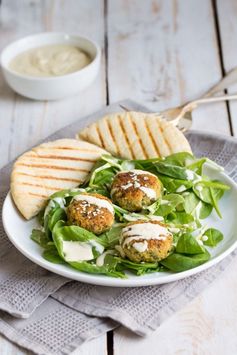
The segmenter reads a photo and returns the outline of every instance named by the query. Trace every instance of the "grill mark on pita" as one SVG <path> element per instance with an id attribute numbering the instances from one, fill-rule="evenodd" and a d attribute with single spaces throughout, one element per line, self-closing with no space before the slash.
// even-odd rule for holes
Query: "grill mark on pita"
<path id="1" fill-rule="evenodd" d="M 25 192 L 26 194 L 36 197 L 40 197 L 45 199 L 46 197 L 46 200 L 49 196 L 48 195 L 44 195 L 30 192 Z"/>
<path id="2" fill-rule="evenodd" d="M 172 149 L 169 143 L 163 133 L 164 133 L 164 130 L 160 123 L 161 122 L 157 120 L 158 127 L 162 134 L 162 136 L 164 140 L 164 141 L 166 144 L 170 153 L 172 153 Z"/>
<path id="3" fill-rule="evenodd" d="M 102 147 L 105 148 L 105 146 L 103 138 L 100 130 L 98 125 L 96 123 L 96 130 L 100 140 L 101 144 Z"/>
<path id="4" fill-rule="evenodd" d="M 25 182 L 18 182 L 19 185 L 23 185 L 37 187 L 51 190 L 56 191 L 61 191 L 62 189 L 63 188 L 49 186 L 37 184 Z"/>
<path id="5" fill-rule="evenodd" d="M 37 154 L 37 156 L 31 155 L 27 155 L 27 157 L 34 158 L 52 159 L 66 160 L 79 161 L 88 162 L 92 162 L 94 163 L 98 160 L 96 159 L 87 159 L 75 157 L 60 156 L 52 155 L 41 155 Z"/>
<path id="6" fill-rule="evenodd" d="M 111 124 L 108 119 L 105 119 L 105 121 L 107 124 L 107 126 L 111 136 L 116 148 L 116 154 L 120 156 L 120 150 L 118 144 L 116 140 L 116 138 L 113 132 Z"/>
<path id="7" fill-rule="evenodd" d="M 159 158 L 160 156 L 161 158 L 161 155 L 159 149 L 157 145 L 150 129 L 148 125 L 148 123 L 146 119 L 144 121 L 147 132 L 151 140 L 155 150 Z"/>
<path id="8" fill-rule="evenodd" d="M 38 176 L 30 174 L 18 172 L 15 172 L 16 175 L 20 175 L 32 177 L 39 179 L 44 179 L 65 181 L 78 183 L 79 184 L 83 181 L 79 179 L 65 178 L 52 176 L 44 175 Z"/>
<path id="9" fill-rule="evenodd" d="M 32 168 L 39 168 L 55 170 L 62 170 L 77 171 L 89 173 L 89 170 L 75 168 L 71 167 L 59 166 L 48 165 L 42 164 L 31 164 L 21 163 L 17 163 L 16 166 L 24 166 Z"/>
<path id="10" fill-rule="evenodd" d="M 134 153 L 131 145 L 127 134 L 126 129 L 122 121 L 122 120 L 121 116 L 118 116 L 118 118 L 119 124 L 124 135 L 125 139 L 127 143 L 127 145 L 133 159 L 135 159 L 135 155 Z"/>
<path id="11" fill-rule="evenodd" d="M 48 146 L 46 147 L 40 146 L 40 149 L 45 149 L 52 150 L 50 149 L 57 150 L 78 150 L 82 152 L 86 152 L 97 153 L 98 155 L 98 151 L 96 150 L 88 149 L 84 148 L 80 148 L 63 146 L 56 147 L 52 146 L 53 147 Z"/>
<path id="12" fill-rule="evenodd" d="M 146 159 L 147 157 L 148 159 L 148 155 L 146 151 L 143 143 L 139 135 L 139 133 L 135 122 L 132 118 L 132 117 L 128 111 L 128 116 L 134 129 L 136 135 L 142 149 L 143 153 Z"/>

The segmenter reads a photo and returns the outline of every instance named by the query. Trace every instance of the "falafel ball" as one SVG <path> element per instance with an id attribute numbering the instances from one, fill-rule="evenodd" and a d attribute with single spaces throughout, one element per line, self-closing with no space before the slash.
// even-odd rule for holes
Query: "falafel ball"
<path id="1" fill-rule="evenodd" d="M 141 211 L 143 207 L 148 206 L 155 202 L 161 195 L 162 191 L 162 184 L 155 174 L 153 174 L 146 171 L 140 170 L 134 170 L 122 172 L 117 173 L 113 181 L 111 188 L 111 197 L 114 203 L 127 210 L 133 212 L 137 212 Z"/>
<path id="2" fill-rule="evenodd" d="M 120 240 L 120 244 L 124 253 L 128 259 L 132 261 L 137 263 L 142 262 L 157 262 L 167 257 L 172 249 L 173 237 L 164 224 L 163 224 L 158 221 L 137 221 L 129 223 L 124 229 L 123 227 Z"/>
<path id="3" fill-rule="evenodd" d="M 102 195 L 94 193 L 84 193 L 75 196 L 72 200 L 68 207 L 66 213 L 67 213 L 68 223 L 79 226 L 86 229 L 91 232 L 98 235 L 105 232 L 110 229 L 114 221 L 114 211 L 113 206 L 110 200 Z"/>

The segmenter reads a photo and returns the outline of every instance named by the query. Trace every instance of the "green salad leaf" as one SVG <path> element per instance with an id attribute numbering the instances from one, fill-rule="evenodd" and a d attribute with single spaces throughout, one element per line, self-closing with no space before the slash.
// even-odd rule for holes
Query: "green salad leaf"
<path id="1" fill-rule="evenodd" d="M 160 262 L 160 264 L 164 266 L 169 270 L 173 271 L 174 272 L 180 272 L 188 270 L 196 267 L 201 265 L 206 262 L 210 259 L 210 255 L 206 249 L 205 252 L 198 254 L 190 255 L 192 254 L 184 254 L 176 253 L 176 252 L 170 255 L 165 259 Z"/>
<path id="2" fill-rule="evenodd" d="M 204 236 L 208 237 L 206 238 L 208 239 L 203 239 L 203 244 L 207 245 L 205 246 L 215 247 L 218 243 L 222 241 L 224 237 L 222 233 L 218 230 L 214 228 L 208 228 L 210 229 L 206 230 Z"/>
<path id="3" fill-rule="evenodd" d="M 181 235 L 176 246 L 176 251 L 177 253 L 186 254 L 199 254 L 205 252 L 205 248 L 201 245 L 195 237 L 193 237 L 191 233 L 187 233 L 182 235 Z"/>
<path id="4" fill-rule="evenodd" d="M 32 230 L 31 239 L 43 248 L 43 257 L 52 263 L 65 264 L 84 273 L 101 274 L 113 277 L 126 278 L 126 272 L 141 275 L 153 272 L 166 271 L 181 272 L 198 266 L 209 260 L 210 255 L 206 247 L 214 247 L 223 240 L 223 234 L 216 229 L 202 226 L 202 222 L 215 210 L 218 216 L 221 217 L 219 201 L 229 187 L 220 181 L 211 179 L 203 173 L 205 164 L 211 165 L 212 169 L 221 170 L 220 166 L 206 158 L 198 159 L 189 153 L 181 152 L 162 158 L 156 158 L 141 160 L 129 160 L 117 158 L 108 154 L 102 155 L 101 159 L 97 162 L 85 182 L 77 188 L 58 191 L 49 197 L 49 202 L 45 209 L 40 212 L 38 218 L 41 228 Z M 114 203 L 115 221 L 110 230 L 98 236 L 87 230 L 78 226 L 69 224 L 66 211 L 68 206 L 76 195 L 84 193 L 95 193 L 110 197 L 111 185 L 116 174 L 120 171 L 129 171 L 135 169 L 145 170 L 156 175 L 162 184 L 162 194 L 152 205 L 144 206 L 140 212 L 129 212 Z M 128 223 L 139 220 L 147 221 L 151 220 L 162 221 L 173 235 L 172 251 L 165 259 L 151 263 L 144 262 L 136 263 L 126 257 L 120 243 L 122 230 Z M 78 248 L 89 247 L 89 260 L 70 260 L 69 253 L 65 247 L 71 245 L 70 241 Z"/>

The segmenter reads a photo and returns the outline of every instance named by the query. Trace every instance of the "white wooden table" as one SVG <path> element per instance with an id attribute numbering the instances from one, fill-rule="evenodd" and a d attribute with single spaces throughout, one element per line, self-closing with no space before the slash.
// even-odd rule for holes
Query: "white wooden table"
<path id="1" fill-rule="evenodd" d="M 132 98 L 156 111 L 172 106 L 197 97 L 219 80 L 225 72 L 237 65 L 237 0 L 220 0 L 216 2 L 208 0 L 145 0 L 86 0 L 44 0 L 2 0 L 0 11 L 0 49 L 13 40 L 32 33 L 43 31 L 64 31 L 83 34 L 97 41 L 103 49 L 102 68 L 96 82 L 85 92 L 67 100 L 52 102 L 38 102 L 25 99 L 12 92 L 0 77 L 0 166 L 4 165 L 36 142 L 64 126 L 115 101 L 126 98 Z M 186 354 L 207 355 L 237 354 L 237 339 L 236 335 L 237 323 L 237 291 L 236 262 L 221 277 L 186 307 L 168 320 L 152 335 L 144 339 L 133 335 L 123 327 L 89 343 L 77 350 L 73 354 L 102 355 L 139 355 L 149 354 L 182 355 Z M 194 121 L 193 128 L 231 135 L 237 134 L 237 103 L 226 104 L 221 103 L 203 107 L 194 112 Z M 29 354 L 0 336 L 0 355 L 20 354 Z M 230 92 L 237 91 L 237 87 Z"/>

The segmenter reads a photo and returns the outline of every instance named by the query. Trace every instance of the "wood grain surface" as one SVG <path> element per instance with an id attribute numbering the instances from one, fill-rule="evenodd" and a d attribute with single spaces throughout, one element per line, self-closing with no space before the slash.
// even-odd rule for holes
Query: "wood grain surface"
<path id="1" fill-rule="evenodd" d="M 101 70 L 97 79 L 87 91 L 66 100 L 51 102 L 40 102 L 28 100 L 12 92 L 0 77 L 0 166 L 4 165 L 36 142 L 52 133 L 56 130 L 110 103 L 126 98 L 134 99 L 146 105 L 156 112 L 198 97 L 206 91 L 222 77 L 224 73 L 237 65 L 237 0 L 159 0 L 103 0 L 44 0 L 3 0 L 0 9 L 0 49 L 13 40 L 32 33 L 44 31 L 63 31 L 85 35 L 97 41 L 103 49 L 103 57 Z M 72 354 L 77 355 L 125 355 L 159 355 L 190 355 L 233 355 L 237 354 L 237 338 L 235 332 L 237 328 L 237 280 L 235 276 L 236 262 L 215 282 L 189 305 L 166 321 L 156 332 L 145 338 L 138 337 L 122 327 L 114 332 L 85 344 Z M 237 102 L 229 104 L 221 103 L 204 106 L 193 112 L 193 128 L 202 130 L 237 135 Z M 0 355 L 21 355 L 30 353 L 17 347 L 4 338 L 0 336 Z M 228 91 L 237 93 L 237 85 Z"/>

